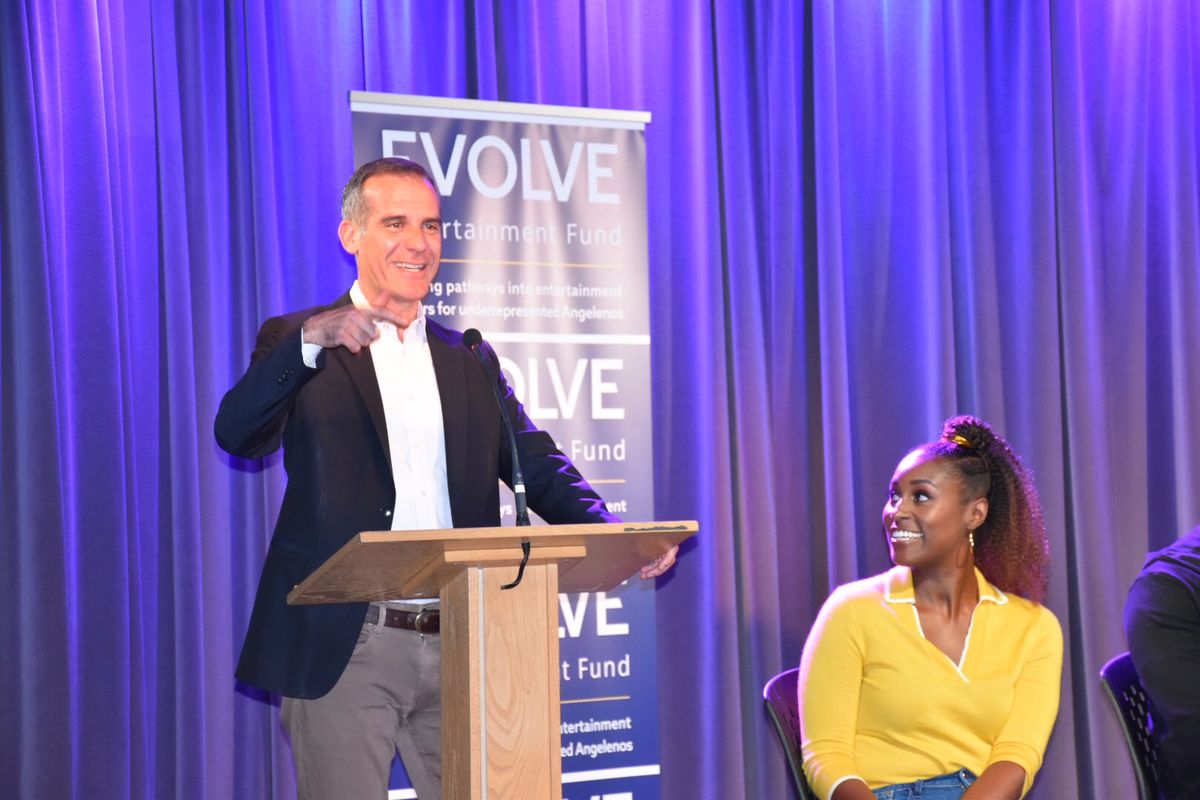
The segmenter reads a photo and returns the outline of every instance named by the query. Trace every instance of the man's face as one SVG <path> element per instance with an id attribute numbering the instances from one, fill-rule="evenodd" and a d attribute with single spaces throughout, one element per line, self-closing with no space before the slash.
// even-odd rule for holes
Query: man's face
<path id="1" fill-rule="evenodd" d="M 433 188 L 418 177 L 385 173 L 370 177 L 363 185 L 362 193 L 367 209 L 367 221 L 361 232 L 357 224 L 344 219 L 339 228 L 339 237 L 345 250 L 356 257 L 360 287 L 370 302 L 375 303 L 381 291 L 387 291 L 389 305 L 407 305 L 415 303 L 425 297 L 439 267 L 442 241 L 439 198 Z"/>

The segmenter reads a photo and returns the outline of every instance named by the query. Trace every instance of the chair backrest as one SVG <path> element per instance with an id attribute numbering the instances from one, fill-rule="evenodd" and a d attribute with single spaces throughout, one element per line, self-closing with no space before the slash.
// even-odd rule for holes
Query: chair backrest
<path id="1" fill-rule="evenodd" d="M 806 782 L 803 771 L 800 741 L 800 720 L 798 704 L 798 684 L 799 668 L 794 668 L 776 675 L 765 684 L 763 696 L 766 707 L 783 747 L 799 795 L 802 800 L 817 800 Z"/>
<path id="2" fill-rule="evenodd" d="M 1159 796 L 1159 768 L 1160 758 L 1158 741 L 1154 731 L 1153 707 L 1143 688 L 1129 653 L 1125 652 L 1115 657 L 1102 667 L 1100 675 L 1105 692 L 1116 710 L 1134 766 L 1140 800 L 1156 800 Z"/>

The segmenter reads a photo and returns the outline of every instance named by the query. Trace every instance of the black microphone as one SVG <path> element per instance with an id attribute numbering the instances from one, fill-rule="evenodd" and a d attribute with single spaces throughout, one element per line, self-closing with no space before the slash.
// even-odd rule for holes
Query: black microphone
<path id="1" fill-rule="evenodd" d="M 515 437 L 511 422 L 499 390 L 499 375 L 492 372 L 490 363 L 484 358 L 481 348 L 482 337 L 478 329 L 470 328 L 464 332 L 463 341 L 477 359 L 491 386 L 510 445 L 513 474 L 512 479 L 517 526 L 526 526 L 530 525 L 526 502 L 526 492 L 523 474 L 521 469 Z"/>

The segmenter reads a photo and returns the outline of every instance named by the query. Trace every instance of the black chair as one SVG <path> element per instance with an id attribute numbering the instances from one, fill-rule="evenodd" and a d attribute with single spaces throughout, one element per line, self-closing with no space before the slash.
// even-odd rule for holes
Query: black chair
<path id="1" fill-rule="evenodd" d="M 1125 652 L 1115 657 L 1102 667 L 1100 675 L 1105 692 L 1116 710 L 1128 749 L 1135 768 L 1139 800 L 1159 800 L 1159 769 L 1160 757 L 1158 741 L 1154 732 L 1153 707 L 1143 688 L 1129 653 Z"/>
<path id="2" fill-rule="evenodd" d="M 763 691 L 763 696 L 766 707 L 783 747 L 796 786 L 801 800 L 817 800 L 807 783 L 803 772 L 800 742 L 800 722 L 798 704 L 798 682 L 799 668 L 793 668 L 777 675 L 767 682 Z"/>

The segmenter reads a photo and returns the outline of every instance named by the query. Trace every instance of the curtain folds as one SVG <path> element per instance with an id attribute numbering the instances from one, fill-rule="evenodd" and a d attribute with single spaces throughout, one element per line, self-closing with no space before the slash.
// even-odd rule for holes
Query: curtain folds
<path id="1" fill-rule="evenodd" d="M 700 519 L 702 531 L 659 590 L 664 800 L 788 797 L 788 776 L 758 695 L 769 676 L 796 663 L 809 625 L 833 585 L 885 569 L 887 556 L 878 521 L 887 479 L 899 458 L 955 412 L 979 413 L 1007 436 L 1037 475 L 1054 549 L 1050 605 L 1068 636 L 1063 706 L 1034 798 L 1129 795 L 1133 782 L 1117 726 L 1098 689 L 1098 666 L 1124 648 L 1119 612 L 1145 551 L 1165 545 L 1200 519 L 1200 16 L 1189 3 L 726 2 L 426 3 L 171 3 L 164 0 L 17 0 L 0 8 L 0 366 L 0 537 L 0 647 L 1 793 L 7 797 L 294 797 L 290 760 L 271 700 L 233 683 L 233 668 L 283 482 L 279 458 L 247 463 L 221 454 L 210 433 L 217 402 L 245 367 L 258 324 L 270 314 L 327 301 L 346 289 L 354 268 L 335 240 L 341 186 L 353 166 L 347 91 L 361 90 L 647 110 L 656 515 Z"/>

